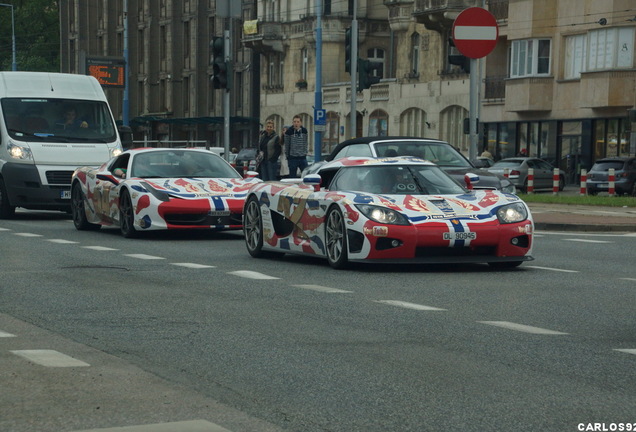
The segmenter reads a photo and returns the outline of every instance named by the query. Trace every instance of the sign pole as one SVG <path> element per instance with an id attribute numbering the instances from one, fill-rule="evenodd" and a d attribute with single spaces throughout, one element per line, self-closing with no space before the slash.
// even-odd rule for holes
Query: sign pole
<path id="1" fill-rule="evenodd" d="M 472 163 L 476 160 L 478 148 L 478 140 L 479 136 L 477 129 L 479 98 L 478 94 L 479 88 L 479 74 L 477 70 L 478 66 L 478 59 L 470 58 L 470 75 L 469 90 L 470 94 L 469 123 L 469 134 L 470 140 L 469 155 L 469 159 Z"/>

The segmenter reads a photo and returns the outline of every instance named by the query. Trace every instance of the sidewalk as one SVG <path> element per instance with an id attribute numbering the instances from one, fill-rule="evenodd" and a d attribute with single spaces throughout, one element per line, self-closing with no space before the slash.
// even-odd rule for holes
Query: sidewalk
<path id="1" fill-rule="evenodd" d="M 636 207 L 612 207 L 569 205 L 554 204 L 528 203 L 535 222 L 535 229 L 539 230 L 562 231 L 611 232 L 636 232 Z"/>

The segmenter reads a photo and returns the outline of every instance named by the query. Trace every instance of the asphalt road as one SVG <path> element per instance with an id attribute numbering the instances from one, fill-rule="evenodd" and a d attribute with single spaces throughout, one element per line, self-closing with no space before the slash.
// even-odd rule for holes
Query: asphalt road
<path id="1" fill-rule="evenodd" d="M 486 265 L 421 267 L 405 266 L 358 266 L 346 271 L 334 271 L 322 260 L 290 256 L 280 259 L 252 259 L 247 253 L 240 233 L 167 234 L 132 240 L 121 239 L 116 229 L 77 233 L 68 218 L 52 213 L 21 213 L 16 220 L 0 221 L 2 256 L 0 290 L 0 343 L 0 387 L 11 391 L 0 393 L 0 431 L 72 431 L 176 422 L 170 430 L 300 431 L 576 431 L 590 423 L 633 425 L 636 421 L 636 314 L 635 234 L 537 233 L 535 260 L 511 271 L 493 271 Z M 24 358 L 23 350 L 51 349 L 86 364 L 52 368 Z"/>

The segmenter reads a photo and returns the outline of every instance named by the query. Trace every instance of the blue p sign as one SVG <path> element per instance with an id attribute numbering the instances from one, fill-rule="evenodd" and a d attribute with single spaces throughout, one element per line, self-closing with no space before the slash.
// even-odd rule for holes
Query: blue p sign
<path id="1" fill-rule="evenodd" d="M 314 112 L 315 125 L 326 125 L 326 110 L 324 109 L 315 109 Z"/>

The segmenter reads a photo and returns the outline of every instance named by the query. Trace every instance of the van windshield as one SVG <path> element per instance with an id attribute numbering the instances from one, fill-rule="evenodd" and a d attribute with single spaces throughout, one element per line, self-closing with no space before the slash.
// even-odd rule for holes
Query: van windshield
<path id="1" fill-rule="evenodd" d="M 116 140 L 116 129 L 106 102 L 99 101 L 75 100 L 67 99 L 21 98 L 5 98 L 1 100 L 2 115 L 9 135 L 16 140 L 29 141 L 86 142 L 97 142 L 110 143 Z"/>

